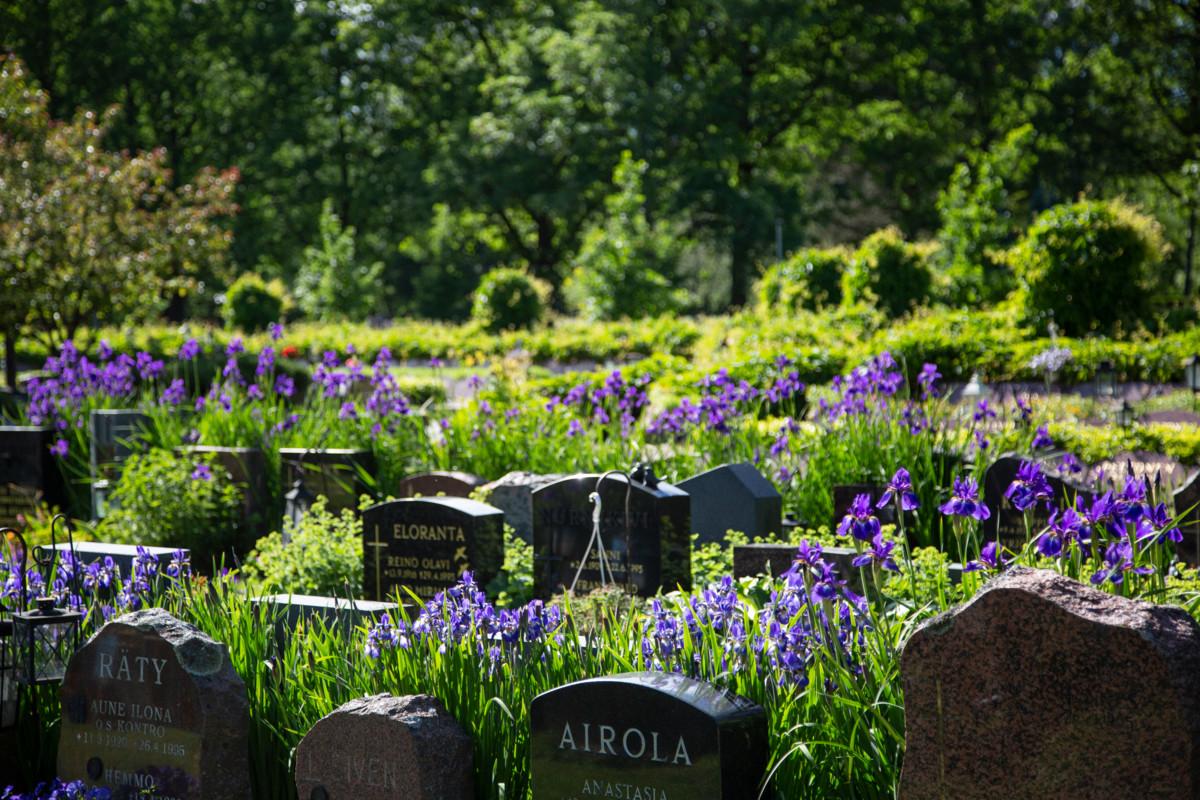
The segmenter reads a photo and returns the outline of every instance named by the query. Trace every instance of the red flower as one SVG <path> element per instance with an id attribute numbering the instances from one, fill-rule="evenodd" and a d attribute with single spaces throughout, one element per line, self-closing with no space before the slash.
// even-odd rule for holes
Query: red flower
<path id="1" fill-rule="evenodd" d="M 281 351 L 281 355 L 286 358 L 293 358 L 298 355 L 298 351 L 296 347 L 291 345 L 288 345 L 283 347 Z"/>

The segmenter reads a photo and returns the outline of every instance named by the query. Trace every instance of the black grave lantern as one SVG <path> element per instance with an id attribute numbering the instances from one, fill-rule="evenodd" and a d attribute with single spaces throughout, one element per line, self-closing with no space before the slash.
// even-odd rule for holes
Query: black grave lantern
<path id="1" fill-rule="evenodd" d="M 316 498 L 304 483 L 302 478 L 297 478 L 292 487 L 285 495 L 285 518 L 290 521 L 294 529 L 298 527 L 312 505 Z"/>
<path id="2" fill-rule="evenodd" d="M 1111 360 L 1103 360 L 1098 365 L 1095 377 L 1095 387 L 1097 396 L 1106 399 L 1114 397 L 1116 392 L 1116 375 L 1114 365 Z"/>
<path id="3" fill-rule="evenodd" d="M 1131 426 L 1136 420 L 1136 413 L 1133 407 L 1129 404 L 1128 400 L 1124 400 L 1121 406 L 1116 413 L 1116 418 L 1120 427 L 1127 428 Z"/>
<path id="4" fill-rule="evenodd" d="M 20 692 L 16 674 L 16 665 L 14 649 L 12 612 L 8 609 L 0 605 L 0 730 L 9 730 L 16 726 L 19 715 Z M 6 551 L 3 555 L 11 576 L 14 568 L 20 569 L 25 559 L 17 557 L 17 553 L 24 553 L 24 540 L 16 530 L 4 527 L 0 532 L 4 539 Z"/>
<path id="5" fill-rule="evenodd" d="M 35 599 L 34 609 L 13 612 L 11 641 L 14 649 L 17 682 L 26 685 L 61 684 L 68 664 L 77 647 L 83 613 L 56 605 L 56 598 L 48 594 Z M 79 596 L 77 563 L 70 526 L 64 515 L 57 515 L 51 525 L 51 545 L 50 549 L 40 548 L 33 556 L 42 575 L 46 588 L 52 585 L 60 554 L 56 546 L 55 532 L 59 521 L 63 522 L 67 534 L 68 550 L 71 566 L 71 579 L 66 591 L 70 595 Z M 18 585 L 20 602 L 23 608 L 26 590 L 24 551 L 23 546 Z"/>

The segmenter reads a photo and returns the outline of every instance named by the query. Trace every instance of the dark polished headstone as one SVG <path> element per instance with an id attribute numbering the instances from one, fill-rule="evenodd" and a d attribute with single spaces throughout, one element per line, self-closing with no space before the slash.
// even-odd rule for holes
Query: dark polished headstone
<path id="1" fill-rule="evenodd" d="M 734 530 L 745 534 L 751 539 L 780 533 L 782 529 L 782 498 L 775 486 L 750 463 L 723 464 L 678 483 L 678 488 L 690 495 L 692 532 L 699 534 L 699 543 L 724 541 L 727 531 Z"/>
<path id="2" fill-rule="evenodd" d="M 359 497 L 368 490 L 360 472 L 371 474 L 375 471 L 375 458 L 370 451 L 354 449 L 327 449 L 281 448 L 280 453 L 282 468 L 282 488 L 285 493 L 300 479 L 313 496 L 323 496 L 328 499 L 327 510 L 336 515 L 345 509 L 358 511 Z"/>
<path id="3" fill-rule="evenodd" d="M 982 499 L 991 511 L 991 517 L 983 523 L 984 541 L 999 540 L 1001 544 L 1015 551 L 1021 551 L 1027 540 L 1025 513 L 1016 509 L 1004 495 L 1017 476 L 1018 469 L 1023 461 L 1033 461 L 1038 460 L 1009 453 L 1000 456 L 985 470 L 982 489 Z M 1056 476 L 1049 465 L 1042 464 L 1043 471 L 1051 488 L 1053 495 L 1050 502 L 1053 507 L 1064 507 L 1074 503 L 1077 496 L 1085 503 L 1090 503 L 1092 495 L 1085 486 Z M 1028 534 L 1035 536 L 1048 525 L 1050 512 L 1043 501 L 1039 501 L 1029 510 L 1030 518 Z"/>
<path id="4" fill-rule="evenodd" d="M 405 477 L 399 482 L 396 493 L 399 498 L 421 497 L 435 497 L 441 495 L 452 497 L 470 497 L 473 491 L 486 483 L 483 478 L 468 473 L 455 471 L 434 471 Z"/>
<path id="5" fill-rule="evenodd" d="M 267 478 L 267 464 L 264 452 L 257 448 L 202 446 L 189 446 L 176 449 L 182 453 L 210 454 L 215 457 L 217 464 L 226 471 L 242 495 L 240 535 L 237 550 L 239 556 L 251 552 L 259 538 L 268 533 L 275 520 L 271 508 L 271 501 Z M 284 489 L 291 488 L 289 483 Z"/>
<path id="6" fill-rule="evenodd" d="M 128 581 L 133 573 L 134 562 L 139 556 L 137 545 L 108 543 L 87 541 L 74 543 L 73 548 L 77 559 L 83 564 L 104 563 L 107 558 L 111 558 L 114 565 L 120 569 L 121 578 Z M 142 550 L 146 555 L 156 557 L 161 570 L 165 568 L 175 556 L 177 549 L 169 547 L 143 546 Z M 63 542 L 54 546 L 61 553 L 67 553 L 72 546 Z M 181 548 L 185 557 L 190 557 L 190 550 Z"/>
<path id="7" fill-rule="evenodd" d="M 764 708 L 712 685 L 673 673 L 638 672 L 586 680 L 562 686 L 539 695 L 530 703 L 532 795 L 539 800 L 573 800 L 584 797 L 684 798 L 688 800 L 728 800 L 757 797 L 769 760 L 767 721 Z"/>
<path id="8" fill-rule="evenodd" d="M 186 800 L 250 800 L 249 719 L 245 685 L 232 666 L 226 647 L 159 608 L 130 613 L 108 623 L 72 658 L 61 689 L 62 719 L 57 767 L 60 778 L 111 788 L 113 800 L 129 800 L 145 796 Z"/>
<path id="9" fill-rule="evenodd" d="M 130 409 L 94 409 L 90 416 L 90 463 L 92 503 L 92 515 L 94 519 L 103 519 L 114 506 L 111 489 L 120 475 L 123 463 L 133 454 L 145 449 L 144 435 L 151 425 L 150 418 L 141 412 Z"/>
<path id="10" fill-rule="evenodd" d="M 512 528 L 515 535 L 526 543 L 533 543 L 533 514 L 532 493 L 537 489 L 559 480 L 565 476 L 561 474 L 542 474 L 514 471 L 482 487 L 481 492 L 488 503 L 504 511 L 506 524 Z"/>
<path id="11" fill-rule="evenodd" d="M 364 593 L 373 600 L 384 600 L 405 586 L 425 600 L 454 585 L 465 571 L 471 571 L 480 586 L 485 586 L 503 568 L 503 513 L 492 506 L 465 498 L 448 497 L 402 499 L 383 503 L 367 508 L 363 516 L 364 554 Z"/>
<path id="12" fill-rule="evenodd" d="M 49 427 L 25 426 L 0 426 L 0 527 L 20 527 L 18 516 L 30 516 L 41 502 L 63 509 L 67 502 L 66 487 L 61 470 L 49 450 L 55 432 Z"/>
<path id="13" fill-rule="evenodd" d="M 277 643 L 281 648 L 300 626 L 311 626 L 316 621 L 331 633 L 335 631 L 348 640 L 358 628 L 375 623 L 385 612 L 395 622 L 400 606 L 393 602 L 352 599 L 324 596 L 289 594 L 275 594 L 253 598 L 250 603 L 256 608 L 263 608 L 270 616 L 266 619 L 273 624 Z"/>
<path id="14" fill-rule="evenodd" d="M 383 694 L 353 699 L 319 720 L 300 742 L 295 751 L 295 782 L 299 800 L 470 800 L 474 796 L 472 740 L 437 698 L 427 695 L 397 697 Z"/>
<path id="15" fill-rule="evenodd" d="M 1183 540 L 1177 544 L 1176 549 L 1178 556 L 1187 563 L 1194 566 L 1200 565 L 1200 473 L 1195 473 L 1172 493 L 1173 514 L 1178 520 L 1178 525 L 1183 535 Z"/>
<path id="16" fill-rule="evenodd" d="M 612 578 L 618 586 L 629 586 L 640 596 L 652 596 L 661 589 L 672 590 L 677 587 L 691 588 L 690 499 L 686 493 L 666 482 L 658 482 L 652 487 L 636 481 L 629 485 L 623 476 L 608 476 L 601 488 L 602 511 L 600 530 Z M 600 547 L 588 549 L 593 531 L 593 506 L 588 497 L 595 491 L 598 474 L 581 474 L 557 481 L 533 492 L 534 528 L 534 578 L 536 595 L 544 599 L 571 586 L 585 553 L 588 557 L 575 588 L 580 594 L 600 587 Z M 629 500 L 627 532 L 626 496 Z"/>

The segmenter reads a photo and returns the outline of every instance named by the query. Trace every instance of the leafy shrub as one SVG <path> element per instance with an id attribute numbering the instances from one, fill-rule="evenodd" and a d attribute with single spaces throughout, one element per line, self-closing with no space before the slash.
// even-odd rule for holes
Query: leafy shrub
<path id="1" fill-rule="evenodd" d="M 285 288 L 280 280 L 265 281 L 257 274 L 250 272 L 241 275 L 227 290 L 222 313 L 227 325 L 248 332 L 264 331 L 270 323 L 280 320 L 283 316 Z"/>
<path id="2" fill-rule="evenodd" d="M 818 310 L 840 304 L 842 297 L 841 279 L 851 258 L 848 249 L 839 248 L 808 248 L 794 253 L 785 260 L 769 266 L 760 279 L 756 288 L 759 310 L 765 312 L 776 310 L 796 311 L 801 309 Z"/>
<path id="3" fill-rule="evenodd" d="M 285 521 L 285 529 L 290 541 L 286 545 L 281 532 L 273 532 L 259 540 L 255 549 L 247 558 L 244 573 L 247 579 L 263 588 L 282 592 L 356 598 L 361 592 L 363 578 L 362 521 L 351 509 L 343 509 L 338 516 L 327 510 L 327 499 L 322 495 L 314 502 L 298 525 Z"/>
<path id="4" fill-rule="evenodd" d="M 674 289 L 671 278 L 677 265 L 682 246 L 679 236 L 668 223 L 661 221 L 651 225 L 646 216 L 642 191 L 642 176 L 647 168 L 646 162 L 635 159 L 625 150 L 612 178 L 617 190 L 605 200 L 606 216 L 604 223 L 587 231 L 576 259 L 576 265 L 564 284 L 563 292 L 568 305 L 579 315 L 591 320 L 607 320 L 656 316 L 678 310 L 684 303 L 683 293 Z"/>
<path id="5" fill-rule="evenodd" d="M 523 605 L 534 598 L 534 584 L 533 577 L 534 561 L 532 545 L 518 537 L 510 526 L 504 525 L 504 563 L 501 571 L 486 587 L 488 596 L 495 597 L 498 606 L 511 608 Z"/>
<path id="6" fill-rule="evenodd" d="M 533 277 L 523 270 L 514 268 L 498 268 L 486 273 L 473 295 L 472 317 L 490 331 L 495 332 L 508 329 L 529 328 L 542 318 L 550 291 L 549 285 Z"/>
<path id="7" fill-rule="evenodd" d="M 129 457 L 112 492 L 113 509 L 97 528 L 97 539 L 111 542 L 189 548 L 196 568 L 206 568 L 234 547 L 239 532 L 241 505 L 241 496 L 229 473 L 218 464 L 212 454 L 178 454 L 171 450 L 158 448 Z"/>
<path id="8" fill-rule="evenodd" d="M 300 309 L 309 317 L 324 320 L 348 319 L 363 320 L 377 308 L 381 294 L 378 286 L 383 270 L 382 261 L 368 265 L 360 263 L 356 256 L 355 229 L 351 226 L 344 226 L 333 210 L 332 202 L 326 199 L 319 220 L 319 241 L 305 248 L 301 267 L 296 279 L 294 293 Z"/>
<path id="9" fill-rule="evenodd" d="M 932 287 L 932 273 L 927 262 L 932 250 L 931 245 L 906 242 L 901 232 L 896 227 L 889 227 L 876 232 L 863 241 L 851 260 L 842 279 L 843 305 L 862 303 L 879 307 L 891 317 L 899 317 L 928 300 Z"/>
<path id="10" fill-rule="evenodd" d="M 1152 311 L 1154 294 L 1153 271 L 1162 263 L 1167 249 L 1159 223 L 1120 201 L 1084 201 L 1050 208 L 1036 219 L 1024 238 L 1008 255 L 1021 283 L 1020 296 L 1028 316 L 1035 321 L 1052 318 L 1066 335 L 1128 331 L 1146 322 Z"/>

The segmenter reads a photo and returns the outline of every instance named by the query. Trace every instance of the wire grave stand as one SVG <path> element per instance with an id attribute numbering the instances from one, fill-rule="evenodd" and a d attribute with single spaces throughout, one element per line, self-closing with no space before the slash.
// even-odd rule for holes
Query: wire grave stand
<path id="1" fill-rule="evenodd" d="M 630 519 L 630 508 L 633 480 L 628 473 L 621 470 L 609 470 L 598 477 L 594 490 L 590 493 L 589 500 L 593 505 L 592 519 L 593 525 L 591 535 L 568 591 L 574 593 L 579 580 L 594 548 L 597 552 L 599 583 L 602 588 L 607 587 L 610 583 L 617 584 L 608 556 L 602 533 L 602 505 L 601 490 L 603 482 L 612 476 L 619 475 L 625 477 L 624 525 L 625 549 L 623 554 L 626 590 L 632 593 L 632 571 L 630 567 L 631 528 Z"/>

